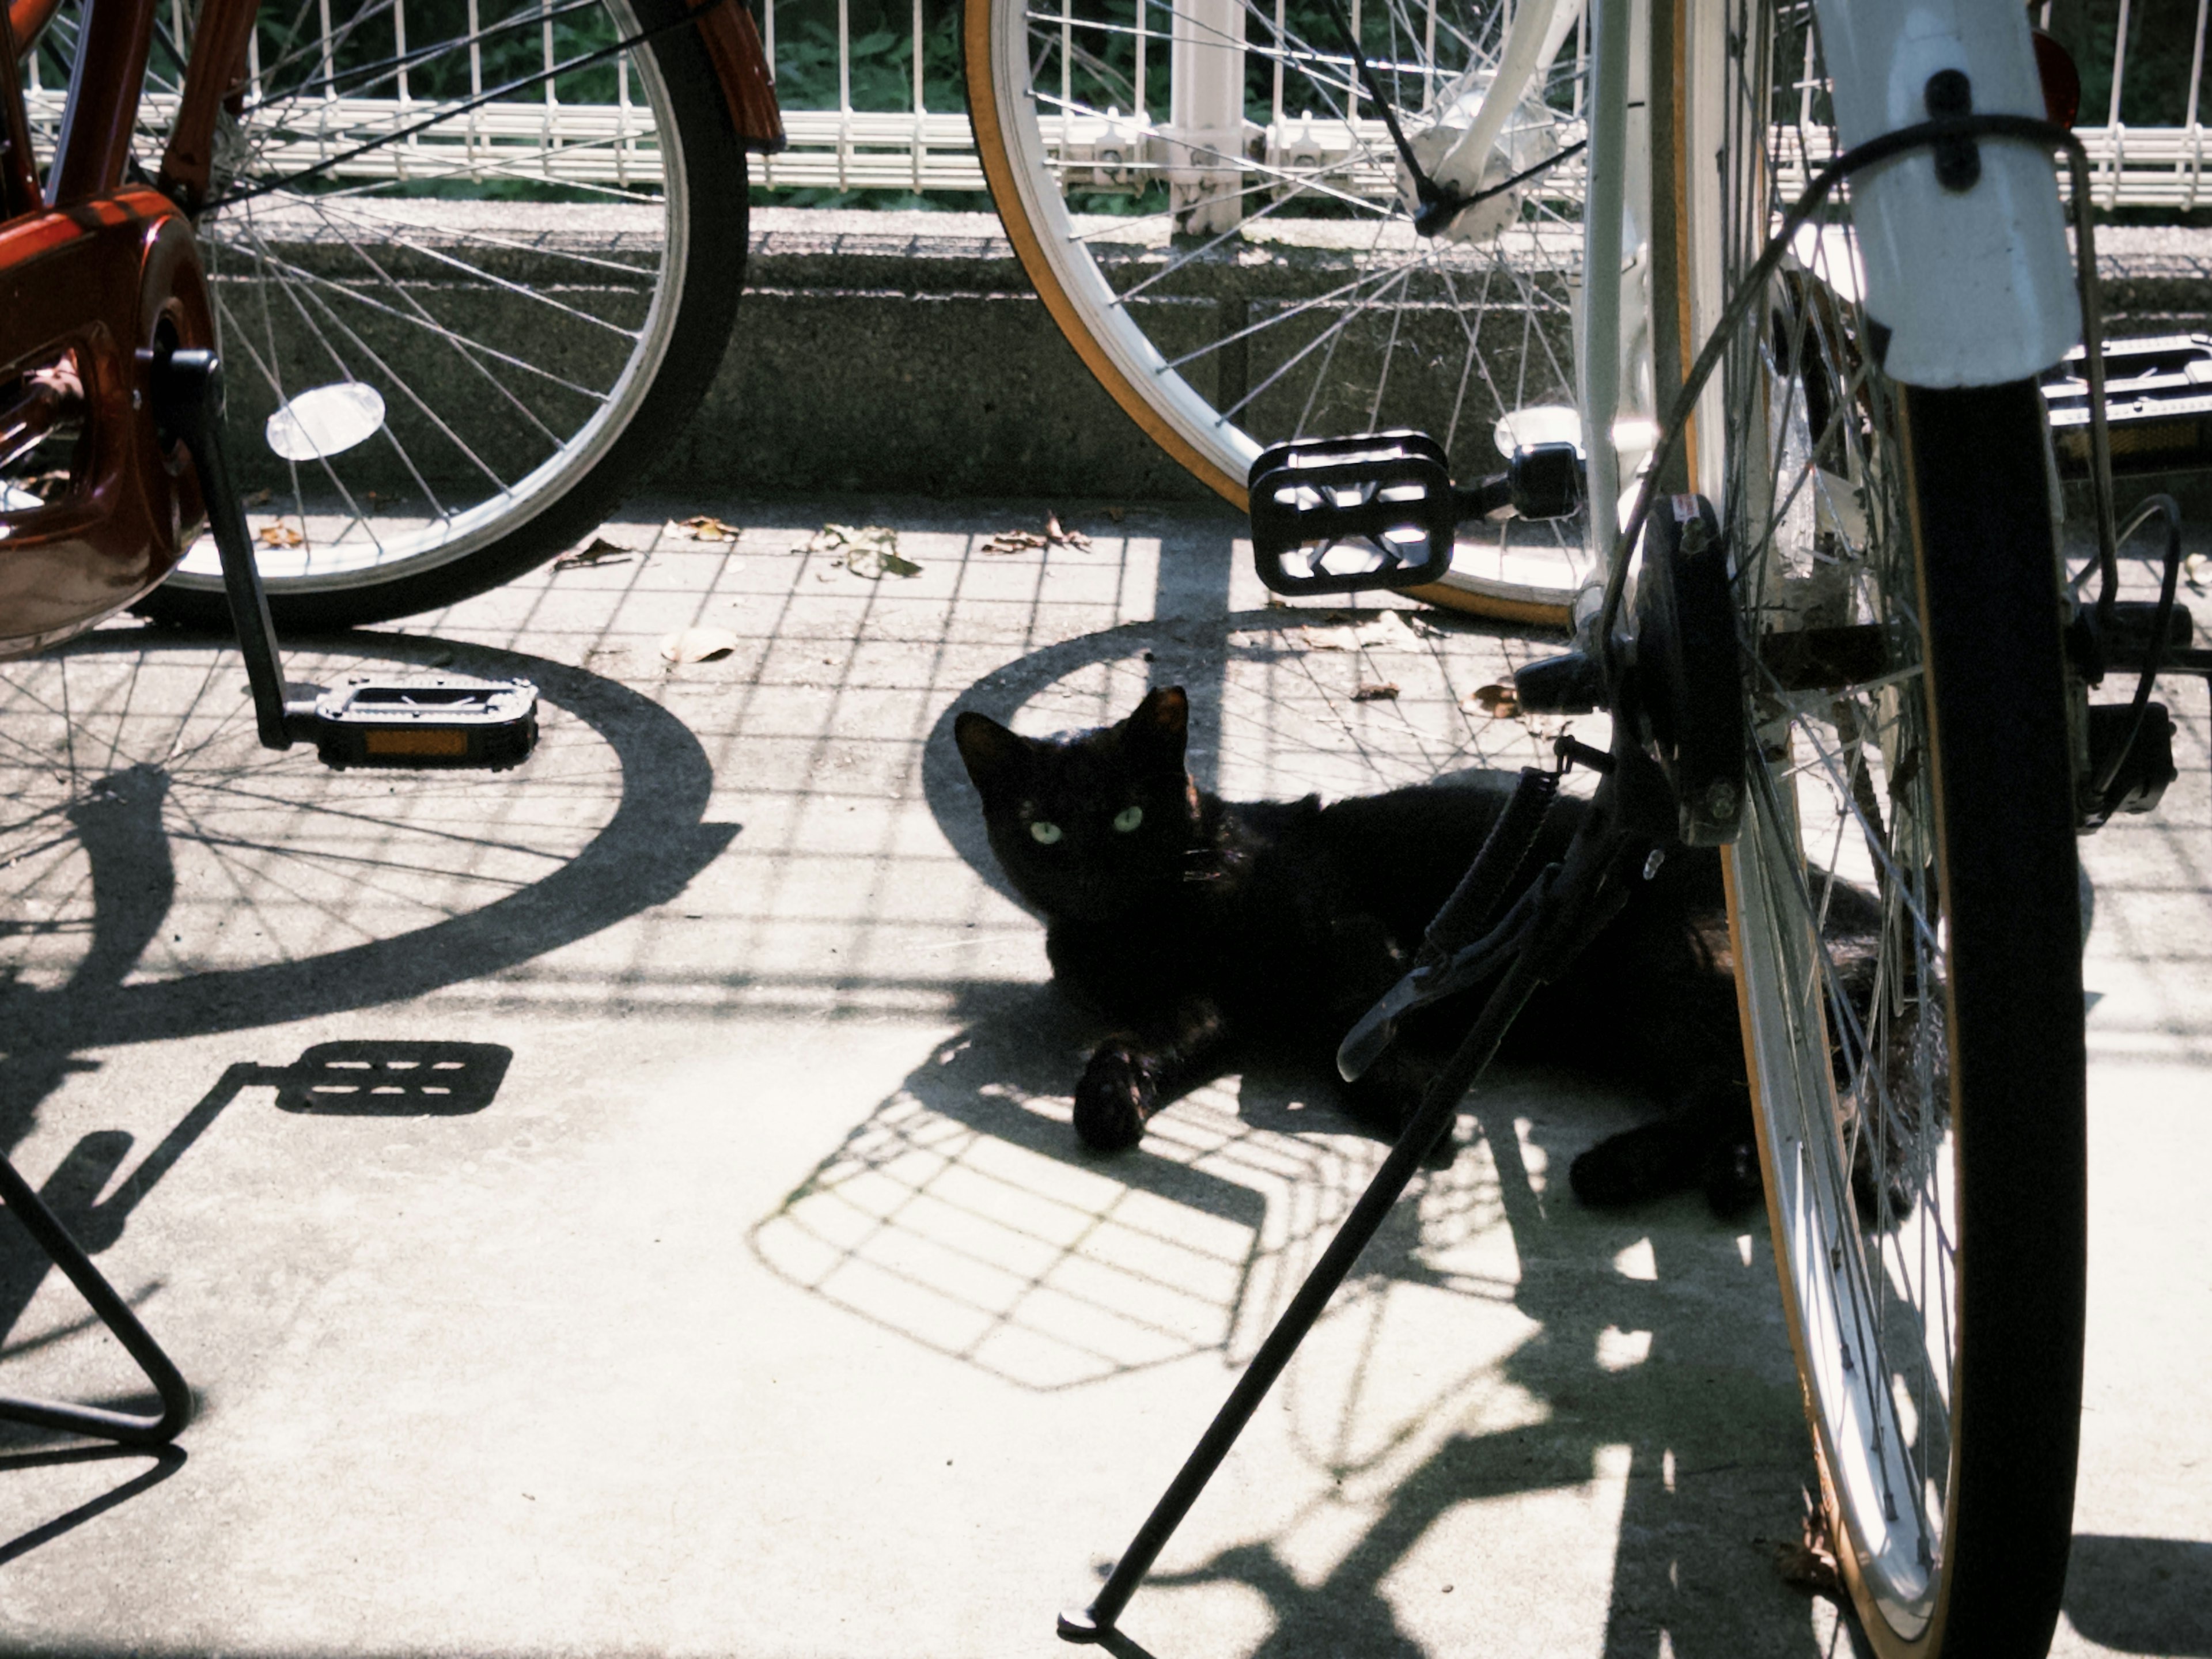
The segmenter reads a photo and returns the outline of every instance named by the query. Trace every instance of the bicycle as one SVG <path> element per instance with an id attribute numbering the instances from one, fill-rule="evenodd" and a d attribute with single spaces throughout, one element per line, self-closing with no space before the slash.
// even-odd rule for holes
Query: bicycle
<path id="1" fill-rule="evenodd" d="M 1563 554 L 1551 611 L 1572 617 L 1576 649 L 1515 675 L 1522 709 L 1611 715 L 1609 747 L 1563 739 L 1559 762 L 1600 773 L 1593 832 L 1508 903 L 1557 776 L 1533 772 L 1406 979 L 1346 1039 L 1340 1064 L 1364 1064 L 1403 1012 L 1449 991 L 1489 985 L 1486 1011 L 1338 1237 L 1088 1609 L 1061 1619 L 1068 1640 L 1106 1640 L 1127 1599 L 1494 1050 L 1523 997 L 1595 933 L 1626 886 L 1679 846 L 1722 848 L 1745 1046 L 1778 1267 L 1839 1570 L 1864 1632 L 1885 1659 L 2045 1650 L 2057 1619 L 2070 1534 L 2084 1310 L 2084 1054 L 2076 833 L 2154 804 L 2173 772 L 2156 675 L 2212 670 L 2174 596 L 2180 538 L 2172 506 L 2160 600 L 2118 600 L 2116 525 L 2084 157 L 2053 109 L 2025 21 L 2009 7 L 1961 8 L 1908 37 L 1899 7 L 1807 7 L 1596 0 L 1589 11 L 1585 124 L 1570 141 L 1521 91 L 1561 49 L 1560 10 L 1535 1 L 1459 33 L 1459 57 L 1370 58 L 1349 15 L 1334 41 L 1294 39 L 1278 9 L 1263 65 L 1334 76 L 1342 110 L 1419 80 L 1427 101 L 1383 126 L 1405 228 L 1443 247 L 1391 249 L 1398 273 L 1503 260 L 1496 207 L 1575 159 L 1583 170 L 1576 416 L 1500 431 L 1502 476 L 1457 486 L 1469 441 L 1393 431 L 1259 447 L 1207 407 L 1217 457 L 1244 454 L 1255 556 L 1270 586 L 1291 593 L 1394 587 L 1426 598 L 1458 563 L 1457 526 L 1505 508 L 1553 526 Z M 1074 15 L 970 5 L 970 45 L 989 52 L 1000 171 L 1029 211 L 1049 214 L 1039 70 L 1060 70 L 1060 143 L 1072 143 Z M 2096 495 L 2098 557 L 2069 581 L 2056 533 L 2058 474 L 2040 379 L 2075 345 L 2085 394 L 2071 447 Z M 1236 149 L 1178 155 L 1163 170 L 1173 210 L 1237 219 L 1247 171 L 1285 200 L 1334 165 L 1272 171 Z M 1089 288 L 1093 344 L 1152 376 L 1154 414 L 1179 398 L 1166 356 L 1136 349 L 1129 306 L 1098 277 Z M 1821 927 L 1843 883 L 1872 899 L 1879 942 L 1843 960 Z M 2067 153 L 2077 246 L 2069 252 L 2049 156 Z M 1459 596 L 1478 608 L 1525 601 L 1478 574 Z M 2132 699 L 2093 706 L 2088 688 L 2130 670 Z M 1318 339 L 1307 409 L 1335 390 Z M 1536 156 L 1511 150 L 1513 121 L 1545 131 Z M 1513 112 L 1483 119 L 1491 88 L 1507 88 Z M 1388 370 L 1356 386 L 1380 410 Z M 1062 204 L 1061 252 L 1080 243 Z"/>
<path id="2" fill-rule="evenodd" d="M 741 6 L 689 0 L 566 0 L 543 5 L 363 5 L 332 27 L 239 0 L 202 5 L 189 28 L 181 6 L 104 3 L 64 17 L 58 0 L 15 0 L 0 62 L 7 83 L 6 267 L 32 255 L 39 219 L 101 202 L 158 231 L 175 271 L 148 282 L 149 317 L 112 319 L 118 352 L 218 348 L 232 369 L 222 424 L 275 622 L 286 628 L 336 628 L 414 614 L 485 590 L 562 551 L 595 527 L 697 406 L 730 336 L 746 256 L 746 151 L 780 148 L 781 130 L 757 36 Z M 98 355 L 66 315 L 40 333 L 18 301 L 0 338 L 9 387 L 0 454 L 11 544 L 41 537 L 40 514 L 115 487 L 129 424 L 94 388 L 121 370 L 70 367 L 66 353 Z M 76 610 L 126 599 L 156 619 L 216 630 L 231 624 L 214 543 L 183 535 L 178 550 L 116 567 Z M 79 465 L 74 446 L 88 426 L 103 433 L 100 479 Z M 40 286 L 64 312 L 91 310 L 53 275 Z M 564 218 L 589 213 L 592 234 L 564 236 Z M 29 72 L 70 90 L 21 90 Z M 189 489 L 177 501 L 184 521 L 197 516 Z M 605 112 L 563 107 L 583 95 Z M 52 157 L 43 187 L 33 158 Z"/>

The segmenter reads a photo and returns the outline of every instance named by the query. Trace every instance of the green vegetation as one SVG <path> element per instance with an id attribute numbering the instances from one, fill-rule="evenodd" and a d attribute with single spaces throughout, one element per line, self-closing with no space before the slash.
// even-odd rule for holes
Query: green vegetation
<path id="1" fill-rule="evenodd" d="M 2197 0 L 2130 0 L 2120 119 L 2130 125 L 2180 126 L 2185 123 L 2197 27 Z M 2104 125 L 2110 110 L 2112 73 L 2116 56 L 2120 0 L 2053 0 L 2048 29 L 2072 52 L 2084 83 L 2080 121 L 2086 125 Z M 2199 120 L 2212 113 L 2212 106 L 2200 100 Z"/>

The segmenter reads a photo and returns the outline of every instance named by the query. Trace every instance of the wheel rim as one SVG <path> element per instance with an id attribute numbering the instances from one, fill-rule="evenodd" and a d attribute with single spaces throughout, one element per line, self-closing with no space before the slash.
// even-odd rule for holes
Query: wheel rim
<path id="1" fill-rule="evenodd" d="M 1839 1555 L 1887 1650 L 1927 1638 L 1942 1612 L 1954 1487 L 1958 1307 L 1958 1198 L 1944 1000 L 1948 969 L 1935 793 L 1940 770 L 1927 701 L 1916 567 L 1896 394 L 1863 352 L 1854 231 L 1838 222 L 1803 240 L 1729 362 L 1726 486 L 1752 742 L 1747 823 L 1729 862 L 1737 965 L 1773 1231 Z M 1728 274 L 1747 265 L 1766 235 L 1776 167 L 1764 155 L 1741 160 Z M 1790 635 L 1841 629 L 1857 653 L 1850 665 L 1809 675 L 1784 667 Z M 1808 112 L 1792 87 L 1777 119 L 1792 128 Z M 1802 37 L 1773 43 L 1774 62 L 1795 67 Z"/>
<path id="2" fill-rule="evenodd" d="M 422 138 L 379 143 L 334 179 L 221 205 L 223 199 L 466 101 L 471 69 L 487 89 L 638 33 L 628 0 L 604 0 L 598 9 L 566 11 L 550 46 L 538 28 L 501 30 L 507 11 L 485 5 L 476 37 L 408 46 L 408 101 L 403 106 L 389 20 L 366 18 L 332 60 L 347 96 L 331 100 L 317 49 L 283 44 L 265 21 L 257 46 L 259 77 L 242 121 L 223 132 L 212 208 L 199 222 L 228 385 L 228 447 L 246 492 L 263 579 L 276 594 L 380 586 L 467 557 L 529 525 L 596 467 L 647 398 L 670 345 L 688 263 L 690 228 L 684 162 L 665 83 L 650 49 L 635 49 L 595 70 L 617 113 L 605 131 L 572 136 L 546 112 L 544 141 L 517 129 L 518 110 L 548 112 L 540 87 L 447 118 Z M 375 389 L 387 410 L 381 430 L 342 454 L 288 462 L 271 453 L 264 422 L 276 408 L 309 387 L 350 380 Z M 217 592 L 222 585 L 212 539 L 201 538 L 171 580 L 183 587 Z M 166 122 L 177 58 L 157 49 L 143 120 Z M 566 234 L 562 222 L 582 206 L 594 222 Z M 146 154 L 156 157 L 166 132 L 148 131 Z"/>
<path id="3" fill-rule="evenodd" d="M 1581 260 L 1579 162 L 1565 161 L 1520 196 L 1501 235 L 1474 240 L 1418 239 L 1395 187 L 1396 153 L 1363 94 L 1360 118 L 1350 121 L 1341 48 L 1285 21 L 1279 50 L 1273 9 L 1243 0 L 1248 131 L 1258 135 L 1217 196 L 1182 211 L 1233 222 L 1182 237 L 1168 177 L 1170 123 L 1121 117 L 1113 98 L 1134 96 L 1133 5 L 1050 8 L 1003 1 L 988 9 L 988 39 L 971 32 L 987 14 L 971 6 L 970 64 L 988 64 L 988 76 L 971 91 L 987 168 L 1017 249 L 1078 351 L 1131 414 L 1200 479 L 1241 505 L 1248 467 L 1264 445 L 1293 438 L 1411 425 L 1443 439 L 1460 476 L 1477 477 L 1503 469 L 1493 428 L 1508 410 L 1573 404 L 1569 292 Z M 1502 9 L 1481 2 L 1456 9 L 1370 9 L 1364 45 L 1412 133 L 1465 122 L 1449 94 L 1495 61 Z M 1469 526 L 1463 531 L 1450 586 L 1553 622 L 1589 568 L 1580 518 L 1558 525 Z M 1507 149 L 1539 156 L 1581 136 L 1572 41 L 1508 129 Z M 1172 30 L 1150 5 L 1145 84 L 1164 89 Z M 1110 168 L 1094 160 L 1115 142 L 1139 159 Z M 1134 211 L 1090 214 L 1115 191 Z"/>

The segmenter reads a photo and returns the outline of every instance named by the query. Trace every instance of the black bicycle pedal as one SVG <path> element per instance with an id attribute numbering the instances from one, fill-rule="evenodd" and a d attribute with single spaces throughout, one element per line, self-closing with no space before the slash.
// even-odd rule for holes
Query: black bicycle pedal
<path id="1" fill-rule="evenodd" d="M 1433 440 L 1414 432 L 1391 432 L 1346 438 L 1301 441 L 1270 447 L 1255 460 L 1249 475 L 1249 513 L 1256 568 L 1266 586 L 1283 593 L 1327 593 L 1411 586 L 1440 580 L 1449 570 L 1459 507 L 1443 452 Z"/>
<path id="2" fill-rule="evenodd" d="M 293 735 L 316 744 L 320 760 L 332 768 L 360 767 L 507 769 L 526 759 L 538 740 L 537 687 L 527 680 L 488 680 L 453 673 L 390 677 L 356 677 L 318 696 L 311 704 L 293 704 L 286 712 Z"/>

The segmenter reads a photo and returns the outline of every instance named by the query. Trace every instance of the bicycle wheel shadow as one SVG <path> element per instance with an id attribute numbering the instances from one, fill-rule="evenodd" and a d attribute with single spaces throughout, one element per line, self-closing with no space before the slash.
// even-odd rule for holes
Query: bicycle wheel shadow
<path id="1" fill-rule="evenodd" d="M 1151 1580 L 1170 1603 L 1180 1587 L 1236 1583 L 1258 1595 L 1273 1620 L 1259 1654 L 1421 1654 L 1397 1613 L 1403 1573 L 1453 1528 L 1462 1506 L 1612 1488 L 1622 1493 L 1603 1649 L 1609 1659 L 1821 1652 L 1805 1597 L 1784 1584 L 1759 1534 L 1794 1537 L 1811 1462 L 1768 1259 L 1742 1260 L 1735 1235 L 1687 1203 L 1638 1218 L 1590 1216 L 1546 1179 L 1622 1114 L 1588 1102 L 1570 1082 L 1520 1076 L 1500 1079 L 1510 1110 L 1399 1206 L 1324 1323 L 1330 1356 L 1278 1388 L 1299 1419 L 1297 1456 L 1316 1492 L 1277 1535 L 1243 1540 L 1200 1565 Z M 1224 1393 L 1388 1149 L 1352 1132 L 1317 1080 L 1257 1068 L 1170 1106 L 1135 1153 L 1102 1160 L 1075 1144 L 1066 1097 L 1093 1030 L 1042 988 L 1031 1003 L 985 1016 L 933 1051 L 750 1236 L 754 1254 L 771 1270 L 862 1320 L 1027 1390 L 1074 1396 L 1129 1373 L 1211 1353 L 1220 1360 Z M 1485 1363 L 1409 1387 L 1404 1331 L 1438 1319 L 1438 1294 L 1510 1314 L 1526 1333 Z M 1466 1611 L 1524 1592 L 1469 1559 L 1454 1571 Z M 1310 1537 L 1357 1534 L 1317 1577 Z M 1158 1632 L 1164 1615 L 1139 1595 L 1137 1628 Z M 1492 1407 L 1508 1395 L 1522 1402 L 1517 1420 L 1500 1425 Z M 1132 1491 L 1133 1514 L 1154 1494 Z"/>
<path id="2" fill-rule="evenodd" d="M 691 729 L 649 698 L 617 682 L 545 658 L 430 636 L 350 633 L 295 641 L 300 652 L 352 653 L 404 665 L 533 681 L 548 706 L 586 727 L 620 764 L 620 784 L 610 815 L 586 842 L 544 873 L 481 906 L 404 933 L 301 957 L 161 977 L 134 975 L 149 944 L 159 936 L 177 894 L 172 840 L 214 841 L 197 823 L 167 808 L 178 755 L 118 767 L 86 782 L 58 811 L 82 850 L 92 898 L 89 944 L 66 982 L 49 988 L 0 981 L 0 1038 L 11 1059 L 235 1030 L 374 1006 L 505 969 L 587 936 L 674 896 L 740 832 L 741 825 L 704 822 L 713 784 L 712 764 Z M 215 646 L 167 629 L 101 629 L 54 654 L 71 659 L 199 652 L 216 674 Z M 0 1146 L 21 1137 L 24 1095 L 45 1091 L 19 1084 L 0 1103 Z M 520 793 L 533 784 L 528 763 L 488 784 Z M 374 824 L 351 826 L 373 846 Z M 35 930 L 40 922 L 16 918 L 12 927 Z M 39 900 L 18 884 L 17 902 Z"/>
<path id="3" fill-rule="evenodd" d="M 739 833 L 740 826 L 703 822 L 713 785 L 712 764 L 690 729 L 657 704 L 614 681 L 541 658 L 422 636 L 350 633 L 299 642 L 302 649 L 346 650 L 404 664 L 534 681 L 549 704 L 584 725 L 620 763 L 620 788 L 609 817 L 580 849 L 538 878 L 476 908 L 398 934 L 299 958 L 156 977 L 139 973 L 149 947 L 164 931 L 179 896 L 174 845 L 216 839 L 198 821 L 173 809 L 172 773 L 179 757 L 84 769 L 81 785 L 27 827 L 36 852 L 70 842 L 81 859 L 89 913 L 81 925 L 20 914 L 0 921 L 0 936 L 81 928 L 87 939 L 63 983 L 27 984 L 11 969 L 0 975 L 0 1150 L 20 1142 L 41 1102 L 70 1073 L 91 1068 L 82 1049 L 234 1030 L 374 1006 L 509 968 L 603 929 L 675 896 Z M 135 696 L 140 661 L 175 652 L 205 659 L 208 678 L 218 672 L 216 646 L 167 629 L 102 629 L 53 655 L 125 659 Z M 469 1079 L 461 1100 L 483 1093 L 489 1054 L 465 1043 L 422 1059 Z M 197 1137 L 213 1102 L 236 1091 L 229 1078 L 183 1120 L 166 1145 Z M 116 1170 L 123 1152 L 95 1133 L 69 1156 Z M 53 902 L 29 878 L 11 894 L 19 910 Z M 330 1090 L 294 1101 L 289 1109 L 338 1109 Z M 151 1158 L 133 1181 L 147 1186 L 174 1161 Z M 520 793 L 531 783 L 526 769 L 492 781 Z M 372 1045 L 382 1065 L 396 1056 L 391 1045 Z M 343 1060 L 335 1048 L 303 1065 Z M 462 1109 L 449 1091 L 439 1109 Z M 374 1095 L 355 1109 L 382 1109 Z"/>
<path id="4" fill-rule="evenodd" d="M 2078 1534 L 2074 1537 L 2064 1603 L 2065 1616 L 2080 1635 L 2103 1646 L 2125 1653 L 2164 1656 L 2167 1659 L 2205 1659 L 2212 1655 L 2212 1543 L 2162 1538 Z"/>

